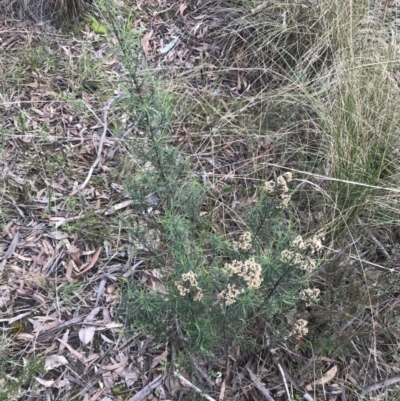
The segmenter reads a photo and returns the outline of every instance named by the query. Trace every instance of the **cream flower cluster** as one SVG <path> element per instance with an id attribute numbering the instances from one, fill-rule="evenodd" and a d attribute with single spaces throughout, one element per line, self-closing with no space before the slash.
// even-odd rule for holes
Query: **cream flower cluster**
<path id="1" fill-rule="evenodd" d="M 319 297 L 320 291 L 319 289 L 315 288 L 313 289 L 310 288 L 300 291 L 299 296 L 300 299 L 306 302 L 306 305 L 309 306 L 311 305 L 313 301 L 314 301 Z"/>
<path id="2" fill-rule="evenodd" d="M 318 252 L 323 248 L 322 241 L 325 239 L 323 235 L 315 235 L 311 240 L 308 245 L 309 248 L 311 253 L 313 254 Z"/>
<path id="3" fill-rule="evenodd" d="M 303 337 L 308 334 L 308 329 L 307 327 L 308 323 L 307 321 L 303 319 L 299 319 L 294 323 L 293 328 L 291 332 L 291 334 L 294 338 L 299 339 Z"/>
<path id="4" fill-rule="evenodd" d="M 277 178 L 276 183 L 271 180 L 265 183 L 265 187 L 268 192 L 274 192 L 278 194 L 281 202 L 278 208 L 282 208 L 287 207 L 291 199 L 291 195 L 288 193 L 290 188 L 286 185 L 292 180 L 292 172 L 287 172 Z"/>
<path id="5" fill-rule="evenodd" d="M 235 274 L 240 277 L 242 277 L 250 288 L 258 288 L 261 284 L 263 280 L 261 276 L 262 272 L 261 265 L 255 262 L 254 258 L 250 258 L 244 262 L 235 260 L 231 263 L 225 264 L 225 268 L 227 269 L 230 274 Z"/>
<path id="6" fill-rule="evenodd" d="M 244 288 L 239 290 L 235 285 L 228 284 L 227 288 L 220 293 L 219 295 L 223 300 L 224 298 L 226 306 L 233 304 L 236 300 L 236 299 L 240 294 L 244 292 Z"/>
<path id="7" fill-rule="evenodd" d="M 243 262 L 235 260 L 230 263 L 225 264 L 225 268 L 229 273 L 231 275 L 236 275 L 242 278 L 246 283 L 249 288 L 259 288 L 263 280 L 261 276 L 262 274 L 262 270 L 261 265 L 255 262 L 254 258 L 251 258 Z M 244 292 L 244 288 L 240 289 L 235 285 L 228 284 L 227 288 L 220 293 L 219 292 L 219 297 L 222 298 L 227 306 L 233 304 L 236 300 L 239 295 Z"/>
<path id="8" fill-rule="evenodd" d="M 318 235 L 314 235 L 311 239 L 306 242 L 303 239 L 300 235 L 295 238 L 292 242 L 291 245 L 293 248 L 297 248 L 301 250 L 305 250 L 308 249 L 311 253 L 312 254 L 318 253 L 323 247 L 322 242 L 324 240 L 324 236 L 320 234 L 316 234 Z"/>
<path id="9" fill-rule="evenodd" d="M 281 253 L 281 260 L 286 263 L 293 263 L 293 264 L 298 266 L 300 269 L 310 273 L 316 268 L 316 264 L 315 260 L 312 259 L 299 253 L 289 250 L 283 250 Z"/>
<path id="10" fill-rule="evenodd" d="M 203 293 L 201 288 L 198 285 L 198 284 L 195 273 L 192 271 L 190 271 L 187 273 L 182 274 L 182 280 L 180 281 L 175 281 L 175 285 L 177 288 L 181 296 L 185 296 L 187 294 L 193 289 L 197 292 L 196 293 L 193 299 L 196 301 L 200 301 L 203 297 Z M 184 283 L 188 282 L 189 286 L 185 286 Z"/>
<path id="11" fill-rule="evenodd" d="M 297 248 L 303 250 L 307 249 L 307 246 L 304 241 L 302 237 L 299 235 L 292 241 L 291 245 L 293 248 Z"/>
<path id="12" fill-rule="evenodd" d="M 286 249 L 281 252 L 281 260 L 286 263 L 292 263 L 297 266 L 301 269 L 309 273 L 316 269 L 316 261 L 298 252 L 291 250 Z M 299 234 L 291 243 L 291 247 L 300 250 L 309 250 L 312 255 L 318 252 L 323 248 L 322 241 L 324 239 L 323 235 L 316 235 L 309 240 L 305 242 Z"/>
<path id="13" fill-rule="evenodd" d="M 234 241 L 232 244 L 232 246 L 235 251 L 239 251 L 241 250 L 246 251 L 250 250 L 252 246 L 251 241 L 252 241 L 252 237 L 250 232 L 245 232 L 239 237 L 239 241 Z"/>

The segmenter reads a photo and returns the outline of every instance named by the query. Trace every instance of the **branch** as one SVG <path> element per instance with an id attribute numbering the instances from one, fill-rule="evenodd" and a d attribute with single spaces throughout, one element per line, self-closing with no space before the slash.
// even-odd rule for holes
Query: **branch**
<path id="1" fill-rule="evenodd" d="M 94 171 L 101 159 L 102 151 L 106 135 L 108 128 L 108 117 L 109 111 L 113 103 L 121 98 L 122 95 L 118 95 L 107 103 L 103 110 L 103 121 L 102 123 L 103 127 L 103 131 L 100 140 L 96 158 L 90 169 L 84 182 L 75 189 L 72 193 L 73 195 L 79 192 L 84 189 L 89 182 Z"/>
<path id="2" fill-rule="evenodd" d="M 127 401 L 141 401 L 143 400 L 150 395 L 153 390 L 161 383 L 163 379 L 163 375 L 160 375 L 157 377 L 143 388 L 131 398 Z"/>
<path id="3" fill-rule="evenodd" d="M 206 400 L 211 401 L 216 401 L 216 400 L 206 394 L 200 389 L 194 385 L 180 374 L 177 370 L 176 372 L 175 370 L 174 375 L 177 376 L 183 385 L 188 387 L 193 390 L 197 393 L 205 398 Z"/>
<path id="4" fill-rule="evenodd" d="M 270 393 L 267 389 L 261 382 L 257 376 L 252 372 L 250 368 L 247 367 L 246 369 L 249 376 L 251 380 L 255 386 L 263 395 L 267 401 L 275 401 L 273 397 L 272 397 Z"/>

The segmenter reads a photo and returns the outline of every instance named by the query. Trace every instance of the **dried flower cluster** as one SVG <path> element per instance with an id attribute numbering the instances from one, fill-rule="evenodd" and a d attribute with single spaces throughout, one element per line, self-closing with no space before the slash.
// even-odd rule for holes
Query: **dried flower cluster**
<path id="1" fill-rule="evenodd" d="M 311 240 L 308 245 L 309 248 L 311 253 L 313 254 L 318 252 L 323 248 L 322 241 L 324 240 L 324 236 L 322 235 L 315 235 Z"/>
<path id="2" fill-rule="evenodd" d="M 177 288 L 181 296 L 185 296 L 187 294 L 193 289 L 197 292 L 196 293 L 193 299 L 196 301 L 200 301 L 203 297 L 203 293 L 201 288 L 198 285 L 198 284 L 195 273 L 192 271 L 190 271 L 187 273 L 182 274 L 182 280 L 180 281 L 175 281 L 175 285 Z M 184 283 L 188 282 L 189 286 L 189 287 L 185 286 Z"/>
<path id="3" fill-rule="evenodd" d="M 223 299 L 225 300 L 225 305 L 230 305 L 234 303 L 239 295 L 239 294 L 244 292 L 244 289 L 239 290 L 235 285 L 228 284 L 227 288 L 220 293 L 219 296 Z"/>
<path id="4" fill-rule="evenodd" d="M 300 299 L 305 301 L 307 306 L 310 306 L 314 300 L 315 301 L 319 296 L 320 292 L 320 290 L 316 288 L 313 289 L 310 288 L 300 291 L 299 296 Z"/>
<path id="5" fill-rule="evenodd" d="M 287 182 L 284 176 L 280 176 L 277 178 L 276 187 L 277 192 L 281 193 L 285 193 L 289 192 L 289 189 L 287 185 Z"/>
<path id="6" fill-rule="evenodd" d="M 296 321 L 291 332 L 291 334 L 294 338 L 299 339 L 307 335 L 308 331 L 307 325 L 308 323 L 307 321 L 303 319 L 300 319 Z"/>
<path id="7" fill-rule="evenodd" d="M 300 253 L 290 250 L 285 250 L 281 252 L 281 260 L 286 263 L 292 263 L 297 266 L 301 269 L 309 273 L 316 269 L 316 262 L 309 257 L 305 256 Z M 301 236 L 297 236 L 291 243 L 291 247 L 300 250 L 309 250 L 312 255 L 318 252 L 323 248 L 322 241 L 324 239 L 323 235 L 316 235 L 308 241 L 304 241 Z"/>
<path id="8" fill-rule="evenodd" d="M 292 263 L 295 265 L 297 265 L 300 269 L 310 273 L 316 268 L 316 264 L 315 260 L 312 259 L 299 253 L 289 250 L 285 250 L 281 252 L 281 260 L 286 263 Z"/>
<path id="9" fill-rule="evenodd" d="M 239 241 L 234 241 L 232 244 L 232 246 L 235 251 L 239 251 L 241 250 L 246 251 L 250 250 L 252 246 L 251 241 L 252 241 L 252 237 L 250 232 L 245 232 L 239 237 Z"/>
<path id="10" fill-rule="evenodd" d="M 276 186 L 274 181 L 270 180 L 272 181 L 267 181 L 265 184 L 265 188 L 267 191 L 268 192 L 274 192 L 275 190 L 275 186 Z"/>
<path id="11" fill-rule="evenodd" d="M 292 172 L 287 172 L 277 178 L 276 183 L 273 180 L 266 182 L 265 187 L 268 192 L 274 192 L 278 193 L 281 201 L 280 205 L 278 205 L 278 208 L 282 208 L 287 207 L 291 199 L 291 195 L 288 193 L 289 191 L 288 185 L 286 184 L 292 180 Z"/>
<path id="12" fill-rule="evenodd" d="M 281 194 L 280 196 L 281 200 L 281 204 L 276 207 L 279 209 L 286 208 L 288 205 L 291 199 L 291 195 L 289 194 Z"/>
<path id="13" fill-rule="evenodd" d="M 291 182 L 292 180 L 292 172 L 287 172 L 282 175 L 286 181 L 287 182 Z"/>
<path id="14" fill-rule="evenodd" d="M 308 249 L 312 255 L 318 252 L 323 248 L 322 241 L 324 240 L 324 236 L 319 234 L 314 236 L 309 240 L 306 243 L 301 236 L 297 236 L 292 242 L 291 245 L 293 248 L 297 248 L 301 250 L 304 250 Z"/>
<path id="15" fill-rule="evenodd" d="M 255 262 L 254 258 L 251 258 L 243 262 L 235 260 L 230 263 L 225 264 L 225 269 L 232 275 L 234 274 L 244 279 L 244 280 L 249 288 L 259 288 L 263 280 L 261 276 L 262 272 L 261 265 Z M 218 295 L 225 300 L 225 304 L 229 305 L 233 304 L 239 295 L 244 292 L 244 288 L 240 289 L 234 285 L 228 284 L 227 288 Z"/>
<path id="16" fill-rule="evenodd" d="M 250 258 L 244 262 L 235 260 L 231 263 L 224 266 L 231 274 L 235 274 L 243 278 L 247 282 L 248 287 L 253 288 L 258 288 L 261 284 L 263 280 L 261 276 L 262 270 L 261 265 L 255 262 L 254 258 Z"/>
<path id="17" fill-rule="evenodd" d="M 303 250 L 307 249 L 307 246 L 303 240 L 303 238 L 299 235 L 292 241 L 291 245 L 293 248 L 297 248 L 301 250 Z"/>

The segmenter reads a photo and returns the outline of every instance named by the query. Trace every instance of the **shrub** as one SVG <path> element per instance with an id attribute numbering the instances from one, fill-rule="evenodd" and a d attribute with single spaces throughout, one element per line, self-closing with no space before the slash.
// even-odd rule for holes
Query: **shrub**
<path id="1" fill-rule="evenodd" d="M 124 222 L 133 240 L 134 252 L 146 261 L 145 266 L 126 282 L 126 289 L 120 309 L 128 330 L 156 336 L 159 341 L 169 341 L 194 353 L 213 354 L 218 350 L 237 345 L 249 350 L 253 347 L 275 314 L 290 310 L 301 298 L 310 304 L 318 295 L 318 290 L 308 289 L 308 280 L 317 265 L 315 255 L 318 239 L 308 243 L 294 237 L 290 219 L 286 209 L 290 202 L 291 173 L 284 173 L 271 182 L 258 182 L 243 193 L 244 199 L 236 218 L 218 217 L 219 204 L 228 209 L 233 207 L 234 199 L 229 192 L 226 196 L 214 192 L 213 182 L 195 172 L 189 162 L 173 143 L 169 129 L 172 98 L 143 67 L 139 55 L 137 40 L 134 36 L 127 37 L 125 29 L 115 24 L 114 29 L 121 45 L 121 59 L 127 71 L 126 90 L 129 95 L 121 109 L 136 122 L 129 140 L 126 136 L 124 142 L 134 163 L 125 180 L 126 188 L 133 202 L 136 218 Z M 300 336 L 306 332 L 305 324 L 301 322 L 281 333 L 281 336 Z"/>

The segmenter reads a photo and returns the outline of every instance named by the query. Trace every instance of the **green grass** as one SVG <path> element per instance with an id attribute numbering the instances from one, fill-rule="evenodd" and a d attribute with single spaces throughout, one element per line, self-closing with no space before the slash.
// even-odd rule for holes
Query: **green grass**
<path id="1" fill-rule="evenodd" d="M 7 400 L 22 394 L 24 392 L 21 388 L 27 381 L 31 380 L 40 373 L 44 372 L 44 362 L 42 358 L 33 359 L 25 362 L 21 361 L 20 358 L 13 356 L 10 352 L 10 339 L 4 336 L 0 340 L 0 364 L 1 368 L 0 381 L 0 400 Z"/>

